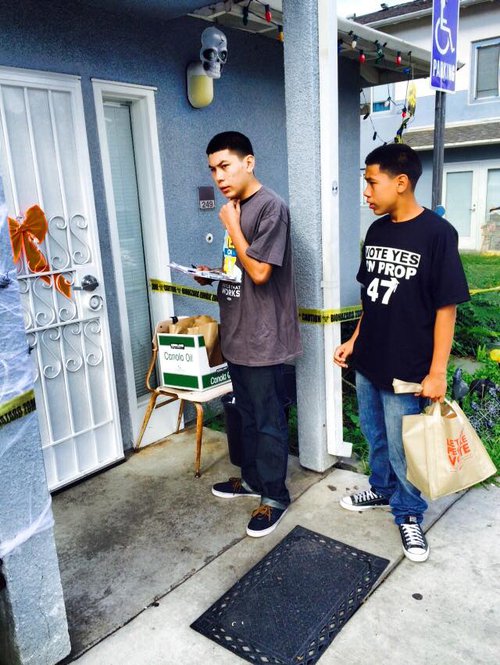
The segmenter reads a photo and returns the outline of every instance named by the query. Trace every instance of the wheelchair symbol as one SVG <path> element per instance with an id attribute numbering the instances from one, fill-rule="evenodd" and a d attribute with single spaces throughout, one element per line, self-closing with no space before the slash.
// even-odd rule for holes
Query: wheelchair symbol
<path id="1" fill-rule="evenodd" d="M 444 16 L 444 11 L 448 0 L 440 0 L 440 15 L 437 21 L 436 21 L 434 37 L 435 44 L 437 49 L 441 55 L 445 55 L 448 51 L 455 52 L 455 48 L 453 44 L 451 31 L 447 24 L 447 20 Z"/>

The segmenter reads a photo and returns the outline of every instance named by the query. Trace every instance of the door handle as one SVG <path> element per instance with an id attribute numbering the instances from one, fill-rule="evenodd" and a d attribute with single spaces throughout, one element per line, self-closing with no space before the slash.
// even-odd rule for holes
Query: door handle
<path id="1" fill-rule="evenodd" d="M 98 280 L 92 275 L 86 275 L 82 278 L 80 286 L 73 286 L 73 290 L 82 290 L 91 292 L 95 290 L 99 285 Z"/>

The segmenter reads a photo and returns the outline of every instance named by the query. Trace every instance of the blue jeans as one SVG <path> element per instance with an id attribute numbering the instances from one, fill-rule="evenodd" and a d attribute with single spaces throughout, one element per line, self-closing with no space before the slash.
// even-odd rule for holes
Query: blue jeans
<path id="1" fill-rule="evenodd" d="M 259 367 L 250 367 L 228 363 L 235 399 L 235 404 L 241 415 L 242 427 L 242 480 L 247 487 L 261 494 L 262 503 L 285 509 L 290 503 L 290 497 L 286 485 L 288 457 L 288 427 L 285 414 L 284 368 L 283 364 Z"/>
<path id="2" fill-rule="evenodd" d="M 371 471 L 369 480 L 372 488 L 388 499 L 396 524 L 401 524 L 408 515 L 416 516 L 419 523 L 423 520 L 423 512 L 427 509 L 427 504 L 421 496 L 421 492 L 406 479 L 406 461 L 402 438 L 402 419 L 403 415 L 418 414 L 427 403 L 427 399 L 408 394 L 396 394 L 391 391 L 379 389 L 360 373 L 356 371 L 356 383 L 361 429 L 369 444 L 369 460 Z"/>

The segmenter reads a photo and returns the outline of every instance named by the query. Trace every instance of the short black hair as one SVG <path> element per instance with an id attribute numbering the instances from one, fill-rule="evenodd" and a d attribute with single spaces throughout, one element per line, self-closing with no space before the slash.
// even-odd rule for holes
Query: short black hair
<path id="1" fill-rule="evenodd" d="M 380 170 L 394 176 L 406 174 L 414 190 L 419 179 L 422 173 L 422 166 L 421 161 L 418 155 L 410 146 L 400 143 L 393 143 L 380 146 L 369 153 L 365 160 L 365 165 L 379 165 Z"/>
<path id="2" fill-rule="evenodd" d="M 206 150 L 207 156 L 226 149 L 238 154 L 241 157 L 245 157 L 248 155 L 254 155 L 253 147 L 248 137 L 241 133 L 236 131 L 227 131 L 215 135 L 210 141 Z"/>

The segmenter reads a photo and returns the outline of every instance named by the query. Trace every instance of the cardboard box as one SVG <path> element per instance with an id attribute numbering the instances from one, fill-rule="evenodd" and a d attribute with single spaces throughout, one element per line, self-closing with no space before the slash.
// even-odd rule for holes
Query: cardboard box
<path id="1" fill-rule="evenodd" d="M 203 335 L 175 334 L 159 333 L 158 338 L 158 355 L 160 364 L 161 380 L 163 386 L 198 391 L 202 391 L 231 381 L 226 363 L 210 367 Z"/>

